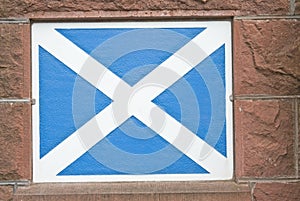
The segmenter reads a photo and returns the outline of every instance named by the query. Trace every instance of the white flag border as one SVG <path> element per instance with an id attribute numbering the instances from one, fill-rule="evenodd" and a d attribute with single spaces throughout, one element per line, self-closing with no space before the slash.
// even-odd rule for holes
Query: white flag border
<path id="1" fill-rule="evenodd" d="M 231 21 L 211 21 L 205 22 L 201 21 L 185 22 L 180 22 L 113 22 L 91 23 L 34 23 L 32 26 L 32 97 L 36 99 L 36 105 L 32 107 L 33 136 L 33 182 L 89 182 L 129 181 L 175 181 L 198 180 L 227 180 L 232 179 L 233 173 L 233 145 L 232 112 L 232 104 L 228 97 L 232 94 L 232 57 L 231 34 Z M 220 167 L 220 173 L 200 174 L 162 174 L 156 175 L 152 174 L 146 175 L 95 175 L 89 176 L 85 175 L 71 176 L 49 176 L 39 174 L 40 170 L 39 161 L 39 110 L 39 69 L 38 46 L 39 44 L 37 39 L 38 32 L 43 26 L 54 29 L 59 28 L 175 28 L 189 28 L 200 27 L 218 26 L 222 25 L 222 33 L 218 34 L 226 34 L 225 47 L 225 69 L 226 91 L 226 124 L 227 156 L 226 160 L 227 168 Z M 219 166 L 217 162 L 215 166 Z"/>

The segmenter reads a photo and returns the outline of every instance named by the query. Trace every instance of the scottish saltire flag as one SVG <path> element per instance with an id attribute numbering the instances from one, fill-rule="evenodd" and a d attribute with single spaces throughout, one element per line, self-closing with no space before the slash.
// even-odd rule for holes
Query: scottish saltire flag
<path id="1" fill-rule="evenodd" d="M 225 20 L 216 22 L 143 22 L 105 23 L 35 23 L 32 27 L 32 50 L 33 96 L 37 102 L 33 109 L 33 176 L 35 182 L 110 181 L 185 180 L 223 180 L 232 178 L 233 168 L 231 106 L 229 99 L 231 92 L 231 24 Z"/>

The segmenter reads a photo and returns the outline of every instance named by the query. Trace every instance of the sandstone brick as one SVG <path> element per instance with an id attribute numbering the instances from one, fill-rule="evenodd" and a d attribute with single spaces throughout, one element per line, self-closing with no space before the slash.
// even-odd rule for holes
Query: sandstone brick
<path id="1" fill-rule="evenodd" d="M 20 200 L 25 201 L 54 201 L 58 200 L 71 201 L 93 200 L 110 201 L 168 201 L 170 200 L 175 201 L 196 201 L 200 200 L 211 201 L 222 201 L 226 200 L 235 201 L 251 201 L 251 197 L 250 193 L 227 193 L 223 194 L 223 193 L 217 194 L 219 193 L 211 194 L 205 194 L 201 193 L 189 194 L 179 193 L 181 194 L 131 194 L 119 195 L 115 194 L 101 195 L 94 195 L 90 194 L 82 195 L 53 195 L 49 196 L 41 195 L 19 196 L 16 196 L 14 200 L 16 201 Z"/>
<path id="2" fill-rule="evenodd" d="M 0 88 L 0 98 L 16 98 L 29 97 L 30 93 L 30 80 L 29 76 L 30 70 L 30 47 L 30 40 L 29 35 L 30 33 L 28 24 L 24 25 L 16 24 L 0 24 Z"/>
<path id="3" fill-rule="evenodd" d="M 300 182 L 298 181 L 299 182 L 283 183 L 259 183 L 255 185 L 253 198 L 254 196 L 254 201 L 271 201 L 269 200 L 276 201 L 298 201 L 300 197 Z"/>
<path id="4" fill-rule="evenodd" d="M 300 20 L 294 19 L 290 20 L 238 20 L 234 22 L 234 49 L 234 74 L 235 94 L 239 95 L 244 94 L 258 94 L 281 95 L 300 95 L 300 38 L 298 34 L 300 31 Z"/>
<path id="5" fill-rule="evenodd" d="M 77 195 L 53 195 L 49 196 L 41 195 L 16 196 L 15 195 L 14 201 L 55 201 L 59 200 L 70 201 L 80 201 L 85 200 L 92 201 L 96 200 L 107 201 L 170 201 L 168 200 L 177 201 L 197 201 L 201 200 L 210 201 L 222 201 L 226 200 L 235 201 L 251 201 L 251 197 L 250 193 L 230 193 L 222 194 L 224 193 L 206 194 L 199 193 L 191 194 L 185 194 L 182 193 L 178 194 L 122 194 L 94 195 L 93 194 Z"/>
<path id="6" fill-rule="evenodd" d="M 209 200 L 218 201 L 228 200 L 239 201 L 250 201 L 251 199 L 250 188 L 244 184 L 236 184 L 233 182 L 211 182 L 207 183 L 201 182 L 132 182 L 128 183 L 89 183 L 57 184 L 33 184 L 30 186 L 18 188 L 15 194 L 14 200 L 24 200 L 22 201 L 31 200 L 77 200 L 107 200 L 142 201 L 163 201 L 168 200 L 181 201 L 204 200 L 211 201 Z"/>
<path id="7" fill-rule="evenodd" d="M 12 201 L 13 195 L 13 187 L 9 186 L 0 186 L 0 201 Z"/>
<path id="8" fill-rule="evenodd" d="M 298 104 L 298 115 L 297 113 L 298 117 L 298 132 L 297 130 L 298 134 L 298 178 L 300 178 L 300 99 L 297 100 Z"/>
<path id="9" fill-rule="evenodd" d="M 242 101 L 235 101 L 235 120 L 236 168 L 236 174 L 238 178 L 250 178 L 289 177 L 295 177 L 294 145 L 294 122 L 293 101 L 273 100 L 259 100 L 255 101 L 247 100 Z"/>
<path id="10" fill-rule="evenodd" d="M 221 10 L 226 11 L 237 11 L 242 14 L 289 14 L 289 0 L 266 1 L 256 0 L 251 1 L 247 0 L 230 0 L 226 1 L 218 0 L 180 0 L 176 1 L 170 0 L 138 0 L 140 1 L 132 0 L 117 0 L 113 1 L 101 0 L 97 1 L 87 0 L 88 1 L 80 0 L 68 0 L 62 1 L 56 0 L 52 1 L 42 0 L 14 0 L 10 1 L 6 0 L 1 0 L 0 7 L 0 17 L 21 17 L 28 16 L 43 17 L 45 14 L 59 12 L 57 13 L 65 12 L 75 16 L 83 12 L 85 13 L 96 12 L 94 17 L 98 17 L 97 12 L 102 11 L 132 11 L 136 10 L 145 11 L 153 11 L 158 10 L 162 11 L 169 10 L 192 10 L 203 11 L 201 10 L 209 11 L 207 10 L 217 11 Z M 55 18 L 57 16 L 53 15 L 51 16 Z"/>
<path id="11" fill-rule="evenodd" d="M 300 14 L 300 0 L 296 0 L 295 3 L 295 14 Z"/>
<path id="12" fill-rule="evenodd" d="M 205 194 L 198 193 L 192 194 L 163 194 L 159 195 L 159 201 L 170 201 L 168 200 L 177 201 L 197 201 L 201 200 L 210 201 L 223 201 L 227 200 L 234 201 L 251 201 L 251 194 L 249 193 L 221 193 L 215 192 L 217 193 Z"/>
<path id="13" fill-rule="evenodd" d="M 0 180 L 10 180 L 31 179 L 31 168 L 30 164 L 31 158 L 31 147 L 30 118 L 30 104 L 0 104 L 0 169 Z"/>
<path id="14" fill-rule="evenodd" d="M 110 194 L 106 195 L 102 195 L 88 194 L 89 193 L 82 195 L 73 194 L 65 195 L 41 195 L 43 194 L 35 195 L 34 195 L 15 196 L 13 201 L 55 201 L 59 200 L 68 201 L 83 201 L 81 200 L 92 201 L 98 200 L 105 201 L 159 201 L 157 197 L 157 195 L 147 194 L 138 194 L 134 195 L 130 194 L 120 195 L 114 195 Z"/>

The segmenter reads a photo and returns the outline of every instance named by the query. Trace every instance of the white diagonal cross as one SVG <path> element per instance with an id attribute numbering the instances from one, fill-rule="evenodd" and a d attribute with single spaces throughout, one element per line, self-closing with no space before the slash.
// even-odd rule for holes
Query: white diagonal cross
<path id="1" fill-rule="evenodd" d="M 117 76 L 74 44 L 65 38 L 52 28 L 44 29 L 45 33 L 41 33 L 36 37 L 37 43 L 62 62 L 101 91 L 110 98 L 115 101 L 108 106 L 43 157 L 39 162 L 39 177 L 52 178 L 87 151 L 124 122 L 133 115 L 186 155 L 211 173 L 218 174 L 219 166 L 226 167 L 227 159 L 205 142 L 153 103 L 151 101 L 174 83 L 207 57 L 224 43 L 224 38 L 220 37 L 219 30 L 209 27 L 193 39 L 136 84 L 132 87 Z M 154 109 L 157 111 L 159 115 L 165 116 L 165 126 L 162 128 L 158 128 L 152 125 L 148 113 Z M 200 154 L 202 150 L 209 151 L 209 157 L 201 158 Z M 113 107 L 124 108 L 122 111 L 118 110 L 117 120 Z M 90 67 L 82 69 L 86 64 Z M 117 95 L 119 91 L 122 91 L 121 95 Z M 48 37 L 41 37 L 45 34 Z M 218 165 L 214 163 L 218 160 Z"/>

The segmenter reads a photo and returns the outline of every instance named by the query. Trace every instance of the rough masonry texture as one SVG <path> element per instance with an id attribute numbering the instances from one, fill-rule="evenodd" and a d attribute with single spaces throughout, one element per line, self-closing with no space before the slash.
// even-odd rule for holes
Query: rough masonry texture
<path id="1" fill-rule="evenodd" d="M 30 105 L 28 104 L 0 104 L 0 143 L 1 143 L 0 150 L 0 181 L 7 180 L 16 180 L 31 179 L 31 147 L 27 146 L 30 144 L 31 137 L 28 128 L 29 130 Z"/>
<path id="2" fill-rule="evenodd" d="M 36 16 L 36 15 L 40 16 L 46 13 L 67 12 L 78 13 L 85 12 L 112 11 L 158 11 L 167 10 L 174 11 L 178 10 L 215 11 L 234 11 L 242 15 L 257 14 L 274 14 L 281 15 L 288 14 L 290 4 L 289 0 L 279 0 L 275 1 L 259 0 L 230 0 L 226 1 L 218 0 L 175 0 L 177 1 L 169 0 L 149 0 L 151 1 L 143 0 L 138 1 L 132 0 L 123 0 L 109 1 L 105 0 L 95 1 L 90 0 L 86 1 L 82 0 L 51 1 L 43 0 L 42 1 L 36 0 L 25 0 L 17 1 L 1 0 L 0 7 L 0 17 L 7 17 Z"/>
<path id="3" fill-rule="evenodd" d="M 298 122 L 298 126 L 296 124 L 296 129 L 298 128 L 297 133 L 298 131 L 298 179 L 300 176 L 300 167 L 299 169 L 300 165 L 300 158 L 299 160 L 300 152 L 300 100 L 298 100 L 300 99 L 296 100 L 296 104 L 298 104 L 298 113 L 295 114 L 297 114 Z"/>
<path id="4" fill-rule="evenodd" d="M 29 85 L 30 83 L 28 64 L 29 52 L 30 48 L 26 49 L 29 45 L 29 31 L 30 27 L 29 25 L 7 24 L 0 24 L 0 88 L 0 98 L 18 98 L 29 97 L 30 95 Z"/>
<path id="5" fill-rule="evenodd" d="M 30 200 L 37 199 L 41 201 L 64 200 L 80 201 L 84 199 L 93 200 L 112 200 L 133 201 L 131 200 L 156 201 L 178 200 L 187 201 L 194 200 L 217 201 L 229 200 L 236 201 L 251 200 L 247 184 L 238 185 L 231 182 L 209 182 L 211 183 L 187 182 L 182 182 L 126 182 L 108 184 L 110 183 L 86 183 L 80 184 L 76 183 L 62 184 L 34 184 L 29 187 L 25 187 L 17 191 L 15 196 L 16 200 Z"/>
<path id="6" fill-rule="evenodd" d="M 248 94 L 288 95 L 299 94 L 300 88 L 300 72 L 299 68 L 300 60 L 300 38 L 298 33 L 300 33 L 300 21 L 296 19 L 287 20 L 282 19 L 278 20 L 244 20 L 236 21 L 234 27 L 236 35 L 234 48 L 236 53 L 234 70 L 235 70 L 235 83 L 235 95 Z"/>
<path id="7" fill-rule="evenodd" d="M 14 199 L 12 198 L 13 188 L 9 186 L 0 186 L 0 201 L 6 201 Z"/>
<path id="8" fill-rule="evenodd" d="M 295 176 L 294 147 L 293 112 L 292 102 L 290 101 L 273 100 L 263 101 L 235 101 L 235 118 L 236 124 L 235 131 L 237 147 L 236 152 L 236 174 L 240 177 L 254 177 L 258 178 L 265 177 L 284 177 Z"/>
<path id="9" fill-rule="evenodd" d="M 299 188 L 300 183 L 298 182 L 292 182 L 288 183 L 286 182 L 283 182 L 279 183 L 260 183 L 256 185 L 254 193 L 254 201 L 270 201 L 268 200 L 277 201 L 293 201 L 299 200 L 300 196 L 300 186 Z"/>
<path id="10" fill-rule="evenodd" d="M 295 0 L 295 14 L 300 14 L 300 0 Z"/>
<path id="11" fill-rule="evenodd" d="M 203 199 L 208 200 L 266 201 L 298 201 L 300 196 L 300 90 L 300 0 L 227 0 L 152 0 L 148 1 L 118 0 L 114 1 L 102 0 L 95 1 L 71 0 L 56 1 L 38 0 L 0 0 L 0 201 L 15 200 L 124 200 L 160 200 L 186 201 Z M 59 22 L 64 21 L 93 21 L 184 20 L 206 20 L 208 19 L 217 20 L 224 19 L 233 21 L 233 88 L 235 152 L 235 174 L 232 180 L 220 184 L 219 181 L 191 183 L 182 182 L 166 184 L 158 183 L 139 182 L 128 184 L 113 183 L 102 186 L 78 183 L 74 186 L 67 184 L 30 184 L 32 178 L 31 149 L 31 104 L 27 102 L 15 103 L 14 99 L 21 100 L 31 98 L 30 22 L 43 21 Z M 147 191 L 139 191 L 139 185 L 146 185 Z M 27 182 L 28 186 L 20 186 L 20 182 Z M 116 185 L 119 190 L 114 192 Z"/>

